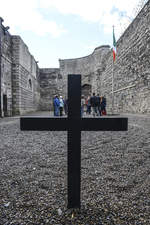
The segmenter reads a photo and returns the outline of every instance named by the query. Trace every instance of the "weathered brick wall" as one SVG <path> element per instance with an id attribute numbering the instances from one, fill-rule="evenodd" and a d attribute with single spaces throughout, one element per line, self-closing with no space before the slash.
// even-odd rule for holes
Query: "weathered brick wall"
<path id="1" fill-rule="evenodd" d="M 150 1 L 149 1 L 119 39 L 117 43 L 117 56 L 114 67 L 114 106 L 116 112 L 146 113 L 150 113 Z M 106 95 L 108 104 L 107 105 L 108 111 L 110 111 L 111 113 L 112 99 L 111 89 L 112 85 L 112 54 L 113 53 L 109 52 L 106 58 L 106 66 L 104 72 L 100 75 L 101 88 L 101 92 Z"/>
<path id="2" fill-rule="evenodd" d="M 1 63 L 1 102 L 2 115 L 9 116 L 13 115 L 12 114 L 12 87 L 11 74 L 12 66 L 11 47 L 11 38 L 10 34 L 6 31 L 4 26 L 1 24 L 0 23 L 1 29 L 0 28 L 1 41 Z"/>
<path id="3" fill-rule="evenodd" d="M 38 82 L 39 82 L 37 78 L 38 68 L 36 61 L 30 53 L 27 47 L 19 36 L 12 36 L 12 40 L 13 44 L 12 46 L 13 50 L 13 71 L 12 75 L 13 79 L 13 104 L 14 114 L 23 114 L 27 112 L 35 111 L 39 109 L 40 94 L 40 90 Z"/>
<path id="4" fill-rule="evenodd" d="M 43 110 L 53 110 L 53 99 L 54 95 L 63 95 L 63 80 L 61 75 L 60 74 L 60 70 L 57 68 L 42 68 L 44 69 L 40 69 L 40 75 L 39 73 L 40 79 L 40 91 L 41 95 L 40 104 L 40 109 Z"/>
<path id="5" fill-rule="evenodd" d="M 19 49 L 20 41 L 18 37 L 19 36 L 12 36 L 12 63 L 13 61 L 12 68 L 12 89 L 13 97 L 12 101 L 13 109 L 13 115 L 19 115 L 20 113 L 20 106 L 21 102 L 20 95 L 21 97 L 20 90 L 20 81 L 19 64 Z"/>

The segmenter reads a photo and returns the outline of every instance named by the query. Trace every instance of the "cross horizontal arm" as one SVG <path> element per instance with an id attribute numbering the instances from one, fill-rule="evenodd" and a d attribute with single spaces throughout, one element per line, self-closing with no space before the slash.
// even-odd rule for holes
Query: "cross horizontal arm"
<path id="1" fill-rule="evenodd" d="M 88 131 L 126 131 L 128 128 L 128 118 L 123 118 L 119 117 L 115 118 L 116 117 L 89 118 L 85 118 L 79 119 L 76 118 L 72 119 L 64 118 L 36 117 L 21 117 L 20 120 L 20 129 L 25 131 L 65 131 L 71 129 L 75 130 Z"/>
<path id="2" fill-rule="evenodd" d="M 81 130 L 84 131 L 127 131 L 128 127 L 128 118 L 124 118 L 118 117 L 117 118 L 113 117 L 103 117 L 99 118 L 82 118 L 81 121 Z"/>
<path id="3" fill-rule="evenodd" d="M 39 117 L 21 117 L 20 120 L 20 129 L 26 131 L 58 131 L 66 131 L 68 128 L 68 122 L 67 118 L 61 118 Z"/>

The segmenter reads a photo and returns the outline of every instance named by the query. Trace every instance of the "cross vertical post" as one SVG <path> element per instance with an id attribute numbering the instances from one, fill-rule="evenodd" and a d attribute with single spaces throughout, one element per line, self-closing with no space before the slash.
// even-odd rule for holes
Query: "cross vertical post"
<path id="1" fill-rule="evenodd" d="M 68 78 L 68 121 L 70 121 L 70 125 L 71 125 L 68 130 L 68 208 L 80 208 L 80 194 L 81 174 L 81 132 L 80 128 L 81 110 L 81 76 L 75 75 L 69 75 Z"/>

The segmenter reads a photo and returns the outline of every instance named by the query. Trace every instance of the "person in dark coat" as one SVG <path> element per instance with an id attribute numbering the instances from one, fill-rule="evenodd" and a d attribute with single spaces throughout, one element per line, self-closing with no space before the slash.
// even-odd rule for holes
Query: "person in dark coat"
<path id="1" fill-rule="evenodd" d="M 82 95 L 81 98 L 81 117 L 82 117 L 84 113 L 85 101 L 84 95 Z"/>
<path id="2" fill-rule="evenodd" d="M 88 96 L 85 102 L 86 106 L 86 112 L 87 114 L 91 114 L 91 109 L 90 96 Z"/>
<path id="3" fill-rule="evenodd" d="M 99 115 L 98 110 L 98 106 L 97 95 L 96 97 L 94 92 L 93 95 L 90 99 L 90 102 L 93 114 L 94 118 L 97 114 L 97 117 Z"/>
<path id="4" fill-rule="evenodd" d="M 99 95 L 100 94 L 97 94 L 97 98 L 98 110 L 99 116 L 101 116 L 101 99 Z"/>
<path id="5" fill-rule="evenodd" d="M 68 113 L 68 100 L 69 99 L 65 98 L 64 103 L 64 107 L 65 115 L 69 114 Z"/>
<path id="6" fill-rule="evenodd" d="M 102 115 L 106 115 L 106 98 L 107 97 L 103 96 L 101 98 L 101 113 Z"/>

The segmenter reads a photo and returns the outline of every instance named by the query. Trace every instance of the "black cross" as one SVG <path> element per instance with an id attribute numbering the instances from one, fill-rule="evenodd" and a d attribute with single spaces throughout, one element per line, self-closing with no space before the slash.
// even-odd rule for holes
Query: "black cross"
<path id="1" fill-rule="evenodd" d="M 20 118 L 20 124 L 21 130 L 47 131 L 51 130 L 54 131 L 68 131 L 68 204 L 67 208 L 80 208 L 81 204 L 80 203 L 80 195 L 81 173 L 81 131 L 126 131 L 128 126 L 128 118 L 114 117 L 86 118 L 81 118 L 81 75 L 76 75 L 78 74 L 72 75 L 68 75 L 68 117 L 64 118 L 52 117 L 54 118 L 46 117 L 24 117 Z"/>

